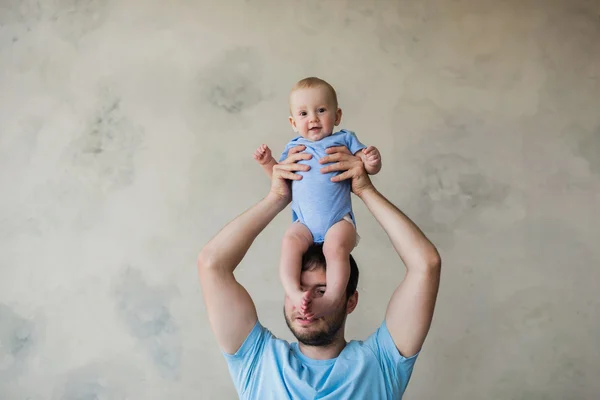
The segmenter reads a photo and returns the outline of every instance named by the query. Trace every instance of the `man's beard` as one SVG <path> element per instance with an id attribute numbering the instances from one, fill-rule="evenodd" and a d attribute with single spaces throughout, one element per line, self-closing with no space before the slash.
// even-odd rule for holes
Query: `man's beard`
<path id="1" fill-rule="evenodd" d="M 346 309 L 345 304 L 333 313 L 322 318 L 320 324 L 323 325 L 322 329 L 308 332 L 298 332 L 294 330 L 291 322 L 285 312 L 285 306 L 284 309 L 284 318 L 289 329 L 299 342 L 308 346 L 326 346 L 331 344 L 335 339 L 337 334 L 344 324 L 346 316 Z"/>

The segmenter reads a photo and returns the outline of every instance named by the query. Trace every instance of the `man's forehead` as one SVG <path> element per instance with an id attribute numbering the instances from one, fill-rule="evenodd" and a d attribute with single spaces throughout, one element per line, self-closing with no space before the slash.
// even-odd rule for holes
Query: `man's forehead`
<path id="1" fill-rule="evenodd" d="M 315 268 L 317 269 L 303 271 L 301 274 L 301 282 L 303 286 L 307 287 L 322 286 L 326 286 L 326 274 L 323 268 Z"/>

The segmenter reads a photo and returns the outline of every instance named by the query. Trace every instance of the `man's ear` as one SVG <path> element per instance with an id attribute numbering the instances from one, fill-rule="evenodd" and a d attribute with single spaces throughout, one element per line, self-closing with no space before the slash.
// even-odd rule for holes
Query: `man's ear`
<path id="1" fill-rule="evenodd" d="M 336 112 L 336 115 L 335 126 L 338 126 L 340 124 L 342 116 L 342 112 L 341 108 L 338 108 Z"/>
<path id="2" fill-rule="evenodd" d="M 298 132 L 297 127 L 296 129 L 296 124 L 295 119 L 291 116 L 289 116 L 289 120 L 290 124 L 295 132 Z"/>
<path id="3" fill-rule="evenodd" d="M 349 314 L 353 312 L 357 305 L 358 301 L 358 291 L 355 291 L 353 295 L 351 295 L 347 302 L 346 309 L 346 313 Z"/>

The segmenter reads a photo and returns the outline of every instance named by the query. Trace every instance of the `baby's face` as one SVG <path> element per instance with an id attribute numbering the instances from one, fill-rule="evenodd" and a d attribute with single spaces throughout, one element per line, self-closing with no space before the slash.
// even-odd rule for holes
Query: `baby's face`
<path id="1" fill-rule="evenodd" d="M 292 92 L 290 96 L 290 110 L 292 114 L 290 117 L 290 122 L 295 131 L 305 138 L 312 141 L 317 141 L 332 134 L 334 126 L 340 125 L 342 110 L 337 107 L 329 91 L 324 87 L 318 87 L 298 89 Z"/>

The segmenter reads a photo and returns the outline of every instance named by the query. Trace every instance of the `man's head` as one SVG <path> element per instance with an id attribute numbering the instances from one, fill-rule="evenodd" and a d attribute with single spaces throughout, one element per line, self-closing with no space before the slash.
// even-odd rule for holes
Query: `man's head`
<path id="1" fill-rule="evenodd" d="M 342 111 L 338 106 L 337 95 L 333 87 L 325 81 L 319 78 L 313 77 L 309 77 L 297 82 L 291 90 L 289 102 L 290 104 L 290 115 L 289 120 L 295 132 L 299 133 L 303 137 L 312 141 L 317 141 L 332 134 L 334 126 L 338 126 L 341 121 Z"/>
<path id="2" fill-rule="evenodd" d="M 326 346 L 332 343 L 336 338 L 343 338 L 346 318 L 356 307 L 358 299 L 357 285 L 359 276 L 358 268 L 354 258 L 350 254 L 350 275 L 346 289 L 345 301 L 341 303 L 335 311 L 321 318 L 310 321 L 302 320 L 300 311 L 295 308 L 287 296 L 284 303 L 284 315 L 289 328 L 300 343 L 311 346 Z M 326 285 L 326 262 L 322 245 L 312 245 L 303 257 L 302 264 L 301 283 L 303 291 L 312 291 L 314 299 L 323 295 Z"/>

